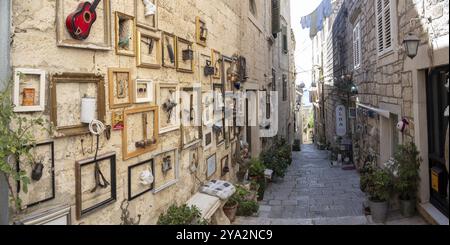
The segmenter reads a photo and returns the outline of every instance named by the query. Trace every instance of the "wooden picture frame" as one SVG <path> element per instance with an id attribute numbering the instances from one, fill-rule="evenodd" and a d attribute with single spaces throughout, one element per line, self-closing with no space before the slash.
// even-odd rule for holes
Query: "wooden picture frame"
<path id="1" fill-rule="evenodd" d="M 109 68 L 108 71 L 109 93 L 109 105 L 110 109 L 116 109 L 131 106 L 132 102 L 133 89 L 131 77 L 131 70 L 124 68 Z M 118 80 L 117 77 L 120 73 L 121 77 L 121 80 Z M 122 80 L 127 79 L 127 82 Z"/>
<path id="2" fill-rule="evenodd" d="M 124 161 L 141 155 L 153 151 L 157 148 L 159 141 L 159 121 L 158 106 L 147 106 L 138 108 L 128 109 L 124 111 L 124 129 L 122 133 L 122 151 Z M 131 140 L 137 140 L 134 138 L 130 140 L 130 134 L 127 130 L 132 130 L 131 134 L 138 129 L 136 129 L 135 125 L 130 125 L 128 119 L 132 116 L 138 114 L 142 114 L 142 140 L 138 141 L 134 141 L 130 142 Z M 153 119 L 153 125 L 148 128 L 147 125 L 149 125 L 149 119 Z M 153 132 L 150 134 L 149 130 Z M 130 149 L 130 147 L 130 143 L 132 145 Z"/>
<path id="3" fill-rule="evenodd" d="M 113 111 L 112 114 L 111 119 L 112 123 L 111 124 L 112 130 L 116 131 L 119 130 L 123 130 L 124 128 L 124 111 L 122 110 L 120 111 Z"/>
<path id="4" fill-rule="evenodd" d="M 45 202 L 55 199 L 55 170 L 54 147 L 54 141 L 48 141 L 46 142 L 42 142 L 35 145 L 31 146 L 32 151 L 34 150 L 33 154 L 33 158 L 37 158 L 32 161 L 40 161 L 42 167 L 40 177 L 38 171 L 40 170 L 36 167 L 36 172 L 34 170 L 37 165 L 31 166 L 33 164 L 24 164 L 24 160 L 20 159 L 17 161 L 16 168 L 17 171 L 25 170 L 29 174 L 31 174 L 30 178 L 31 182 L 28 186 L 28 190 L 30 190 L 26 194 L 29 199 L 30 194 L 35 194 L 35 190 L 45 191 L 49 189 L 51 190 L 51 194 L 49 196 L 45 196 L 33 201 L 28 200 L 28 204 L 26 198 L 22 197 L 21 186 L 20 181 L 17 181 L 17 196 L 21 198 L 22 202 L 22 209 L 27 209 Z M 48 147 L 49 151 L 42 154 L 38 157 L 36 156 L 36 152 L 37 148 L 41 148 L 44 147 Z M 50 187 L 44 187 L 40 185 L 46 178 Z M 40 179 L 32 179 L 38 177 Z M 35 187 L 35 183 L 39 184 Z M 37 176 L 33 173 L 36 173 Z"/>
<path id="5" fill-rule="evenodd" d="M 227 175 L 230 171 L 229 155 L 224 156 L 221 160 L 221 177 L 223 177 Z"/>
<path id="6" fill-rule="evenodd" d="M 137 79 L 135 80 L 134 91 L 134 102 L 138 104 L 147 103 L 151 103 L 155 101 L 154 99 L 155 95 L 155 85 L 152 79 Z"/>
<path id="7" fill-rule="evenodd" d="M 122 12 L 116 11 L 115 14 L 115 49 L 117 55 L 121 55 L 135 57 L 136 55 L 136 24 L 134 16 L 128 15 Z M 124 34 L 127 37 L 123 37 Z"/>
<path id="8" fill-rule="evenodd" d="M 154 161 L 153 159 L 149 159 L 149 160 L 144 161 L 134 165 L 128 167 L 128 200 L 131 201 L 147 193 L 152 191 L 154 188 L 154 181 L 150 184 L 148 188 L 139 188 L 138 192 L 134 194 L 133 192 L 134 180 L 138 181 L 139 178 L 140 182 L 141 181 L 140 185 L 148 185 L 148 183 L 143 182 L 142 177 L 142 172 L 138 179 L 137 176 L 137 175 L 132 172 L 139 168 L 142 171 L 142 168 L 144 168 L 144 171 L 149 171 L 149 172 L 154 179 Z"/>
<path id="9" fill-rule="evenodd" d="M 206 167 L 207 165 L 206 177 L 208 180 L 212 178 L 215 174 L 217 170 L 216 154 L 214 154 L 212 155 L 206 159 Z"/>
<path id="10" fill-rule="evenodd" d="M 76 162 L 75 167 L 76 191 L 76 219 L 79 220 L 92 213 L 115 202 L 117 200 L 116 183 L 116 154 L 114 152 L 99 156 L 98 155 L 97 159 L 92 158 Z M 110 177 L 108 181 L 109 183 L 110 193 L 109 197 L 103 200 L 98 201 L 91 205 L 87 208 L 83 208 L 83 193 L 88 192 L 92 193 L 91 187 L 87 188 L 90 190 L 83 190 L 82 175 L 82 170 L 98 162 L 100 166 L 102 161 L 109 161 Z M 95 173 L 95 167 L 93 172 Z"/>
<path id="11" fill-rule="evenodd" d="M 142 0 L 134 0 L 135 7 L 136 25 L 139 27 L 145 28 L 151 30 L 158 30 L 158 23 L 159 1 L 157 0 L 149 0 L 154 6 L 156 10 L 154 15 L 145 16 L 146 11 L 146 7 L 143 2 Z"/>
<path id="12" fill-rule="evenodd" d="M 50 88 L 51 92 L 51 121 L 55 127 L 58 134 L 56 137 L 61 137 L 76 136 L 89 133 L 88 125 L 81 123 L 81 98 L 86 95 L 97 98 L 97 119 L 103 122 L 105 122 L 106 111 L 104 77 L 100 75 L 85 73 L 64 73 L 60 74 L 52 75 Z M 65 115 L 69 114 L 71 116 L 70 120 L 64 119 L 70 121 L 63 124 L 59 123 L 59 119 L 63 120 L 59 114 L 60 109 Z M 62 85 L 69 86 L 72 84 L 76 84 L 79 88 L 74 88 L 70 87 L 65 89 L 57 89 Z M 64 105 L 60 105 L 58 99 L 58 95 L 61 95 L 65 103 Z M 96 86 L 96 93 L 93 92 L 91 87 L 92 85 Z M 75 116 L 73 119 L 75 113 L 80 113 L 79 118 Z M 75 91 L 79 93 L 78 97 L 74 96 Z M 83 92 L 80 86 L 85 86 Z M 74 101 L 68 99 L 79 99 Z"/>
<path id="13" fill-rule="evenodd" d="M 14 112 L 40 112 L 45 110 L 46 88 L 46 71 L 38 69 L 16 68 L 14 71 L 14 87 L 13 94 Z"/>
<path id="14" fill-rule="evenodd" d="M 156 90 L 157 94 L 157 103 L 159 106 L 159 120 L 160 134 L 169 133 L 167 132 L 175 131 L 180 129 L 181 122 L 180 115 L 180 99 L 179 88 L 178 84 L 174 83 L 159 83 Z M 172 102 L 176 103 L 176 106 L 169 111 L 165 111 L 166 105 Z"/>
<path id="15" fill-rule="evenodd" d="M 201 102 L 199 94 L 201 94 L 201 87 L 182 87 L 183 94 L 189 97 L 182 96 L 180 100 L 182 108 L 181 107 L 182 132 L 181 137 L 183 149 L 186 149 L 194 145 L 198 144 L 201 140 Z"/>
<path id="16" fill-rule="evenodd" d="M 154 194 L 160 193 L 162 191 L 178 183 L 179 179 L 179 153 L 177 147 L 169 150 L 162 152 L 154 156 L 155 168 L 155 183 Z"/>
<path id="17" fill-rule="evenodd" d="M 207 46 L 207 42 L 208 30 L 206 27 L 206 23 L 201 17 L 197 16 L 196 19 L 196 40 L 197 44 L 202 46 L 205 47 Z M 206 38 L 205 36 L 206 33 Z"/>
<path id="18" fill-rule="evenodd" d="M 144 30 L 137 30 L 136 38 L 137 56 L 136 54 L 137 67 L 144 68 L 154 69 L 158 69 L 162 67 L 161 61 L 162 63 L 161 44 L 161 35 L 157 35 L 156 33 Z M 154 60 L 152 62 L 148 60 Z"/>
<path id="19" fill-rule="evenodd" d="M 177 39 L 175 35 L 166 32 L 162 32 L 161 45 L 162 43 L 162 63 L 163 67 L 176 69 L 177 67 Z"/>
<path id="20" fill-rule="evenodd" d="M 179 37 L 177 37 L 177 41 L 176 42 L 177 46 L 176 51 L 177 49 L 176 56 L 177 54 L 176 63 L 176 68 L 178 72 L 191 73 L 195 72 L 194 71 L 194 60 L 195 52 L 193 46 L 193 42 L 187 40 Z"/>
<path id="21" fill-rule="evenodd" d="M 26 226 L 33 225 L 72 225 L 71 210 L 71 206 L 60 206 L 58 207 L 43 211 L 39 211 L 35 213 L 31 214 L 20 221 L 19 223 Z"/>
<path id="22" fill-rule="evenodd" d="M 85 40 L 77 40 L 71 37 L 66 28 L 66 20 L 67 16 L 75 11 L 80 2 L 76 0 L 56 0 L 56 41 L 58 47 L 64 47 L 85 49 L 105 51 L 112 50 L 111 18 L 111 5 L 110 0 L 102 0 L 103 4 L 96 8 L 97 20 L 92 27 L 89 37 Z M 97 41 L 93 36 L 100 32 L 98 31 L 103 31 L 103 37 L 99 37 Z"/>
<path id="23" fill-rule="evenodd" d="M 212 49 L 211 52 L 211 63 L 215 70 L 215 74 L 212 77 L 215 79 L 221 79 L 221 64 L 220 64 L 222 59 L 221 57 L 221 53 L 218 51 L 214 49 Z"/>

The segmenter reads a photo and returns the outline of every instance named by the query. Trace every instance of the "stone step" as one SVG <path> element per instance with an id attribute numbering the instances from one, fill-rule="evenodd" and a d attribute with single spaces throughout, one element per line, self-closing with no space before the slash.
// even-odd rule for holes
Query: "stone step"
<path id="1" fill-rule="evenodd" d="M 301 219 L 282 219 L 254 217 L 238 217 L 233 224 L 236 225 L 368 225 L 369 222 L 366 216 L 351 216 L 347 217 L 341 217 L 323 218 Z"/>

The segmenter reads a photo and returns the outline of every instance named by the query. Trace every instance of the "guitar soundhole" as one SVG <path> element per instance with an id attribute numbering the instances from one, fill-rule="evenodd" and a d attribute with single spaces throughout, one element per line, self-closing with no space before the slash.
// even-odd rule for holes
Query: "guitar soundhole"
<path id="1" fill-rule="evenodd" d="M 85 12 L 83 16 L 84 17 L 84 21 L 87 23 L 90 23 L 91 21 L 91 14 L 89 12 Z"/>

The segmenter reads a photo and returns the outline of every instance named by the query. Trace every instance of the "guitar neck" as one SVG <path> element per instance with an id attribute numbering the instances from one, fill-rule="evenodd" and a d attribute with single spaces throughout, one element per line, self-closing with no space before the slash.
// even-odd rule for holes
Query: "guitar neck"
<path id="1" fill-rule="evenodd" d="M 92 12 L 94 12 L 98 6 L 98 4 L 99 4 L 101 0 L 94 0 L 93 4 L 91 5 L 90 10 Z"/>

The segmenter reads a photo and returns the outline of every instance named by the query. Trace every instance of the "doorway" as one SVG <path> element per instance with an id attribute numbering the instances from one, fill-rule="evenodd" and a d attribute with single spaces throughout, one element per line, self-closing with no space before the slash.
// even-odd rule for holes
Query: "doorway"
<path id="1" fill-rule="evenodd" d="M 444 86 L 448 82 L 449 66 L 444 66 L 432 70 L 429 74 L 427 80 L 427 118 L 428 126 L 429 164 L 431 203 L 444 214 L 448 217 L 449 215 L 448 178 L 448 171 L 445 158 L 445 151 L 449 151 L 445 147 L 446 134 L 448 129 L 449 122 L 448 117 L 445 116 L 444 113 L 449 104 L 448 89 Z"/>

